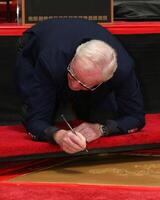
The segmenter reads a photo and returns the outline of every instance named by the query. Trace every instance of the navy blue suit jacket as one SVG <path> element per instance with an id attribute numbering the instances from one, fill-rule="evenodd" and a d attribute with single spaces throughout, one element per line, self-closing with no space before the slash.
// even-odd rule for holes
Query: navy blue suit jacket
<path id="1" fill-rule="evenodd" d="M 73 20 L 75 19 L 66 20 L 60 19 L 62 20 L 49 20 L 38 24 L 26 31 L 33 36 L 24 48 L 17 60 L 17 79 L 20 92 L 24 101 L 27 106 L 27 111 L 26 126 L 28 131 L 33 135 L 35 139 L 46 141 L 51 139 L 51 132 L 57 131 L 57 128 L 53 126 L 53 118 L 57 104 L 57 100 L 58 100 L 67 83 L 67 67 L 74 55 L 77 47 L 84 42 L 93 39 L 98 39 L 107 43 L 115 49 L 117 53 L 118 67 L 112 79 L 103 84 L 103 92 L 106 93 L 110 91 L 114 91 L 117 105 L 117 112 L 119 113 L 119 117 L 115 120 L 121 132 L 127 133 L 135 129 L 144 127 L 144 114 L 142 97 L 137 79 L 134 70 L 134 63 L 126 51 L 117 40 L 105 29 L 99 25 L 93 22 L 85 20 Z M 102 90 L 101 87 L 96 90 Z M 109 90 L 105 89 L 109 86 Z M 52 130 L 49 132 L 45 130 Z"/>

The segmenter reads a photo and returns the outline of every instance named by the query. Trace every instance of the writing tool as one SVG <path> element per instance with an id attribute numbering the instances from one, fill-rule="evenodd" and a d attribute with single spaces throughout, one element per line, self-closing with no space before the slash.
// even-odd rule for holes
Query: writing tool
<path id="1" fill-rule="evenodd" d="M 72 127 L 66 119 L 62 113 L 61 116 L 64 121 L 68 126 L 72 132 L 73 133 L 76 135 L 76 133 L 73 129 Z M 86 150 L 85 148 L 86 152 L 88 152 L 87 148 Z"/>

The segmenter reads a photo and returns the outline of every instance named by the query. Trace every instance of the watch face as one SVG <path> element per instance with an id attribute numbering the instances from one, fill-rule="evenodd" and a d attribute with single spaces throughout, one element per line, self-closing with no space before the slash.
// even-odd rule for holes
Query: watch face
<path id="1" fill-rule="evenodd" d="M 103 125 L 102 127 L 103 135 L 108 135 L 109 133 L 107 126 Z"/>
<path id="2" fill-rule="evenodd" d="M 106 130 L 104 124 L 102 127 L 103 135 L 105 135 L 106 134 Z"/>

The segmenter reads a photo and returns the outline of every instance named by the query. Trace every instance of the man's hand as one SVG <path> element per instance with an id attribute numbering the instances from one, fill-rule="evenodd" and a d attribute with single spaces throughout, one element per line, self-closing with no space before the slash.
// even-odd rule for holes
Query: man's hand
<path id="1" fill-rule="evenodd" d="M 74 131 L 81 133 L 86 139 L 87 142 L 90 142 L 96 139 L 97 139 L 102 136 L 102 132 L 100 128 L 100 124 L 97 123 L 95 124 L 85 122 L 83 123 L 78 126 L 74 128 Z"/>
<path id="2" fill-rule="evenodd" d="M 60 146 L 64 151 L 71 154 L 82 151 L 86 149 L 86 140 L 84 136 L 80 133 L 76 131 L 76 133 L 75 135 L 72 131 L 68 130 L 69 131 L 65 130 L 60 130 L 56 132 L 53 137 L 54 137 L 54 139 Z"/>

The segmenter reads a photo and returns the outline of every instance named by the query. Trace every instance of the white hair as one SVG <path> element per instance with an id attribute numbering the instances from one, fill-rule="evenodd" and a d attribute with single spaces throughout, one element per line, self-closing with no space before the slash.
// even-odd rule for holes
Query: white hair
<path id="1" fill-rule="evenodd" d="M 83 66 L 85 68 L 83 69 L 88 69 L 88 70 L 94 67 L 101 67 L 102 71 L 103 81 L 106 81 L 110 79 L 115 71 L 117 67 L 117 58 L 115 50 L 109 45 L 106 43 L 100 40 L 91 40 L 87 42 L 80 45 L 76 50 L 76 52 L 74 58 L 79 59 L 89 59 L 93 64 L 93 66 Z"/>

